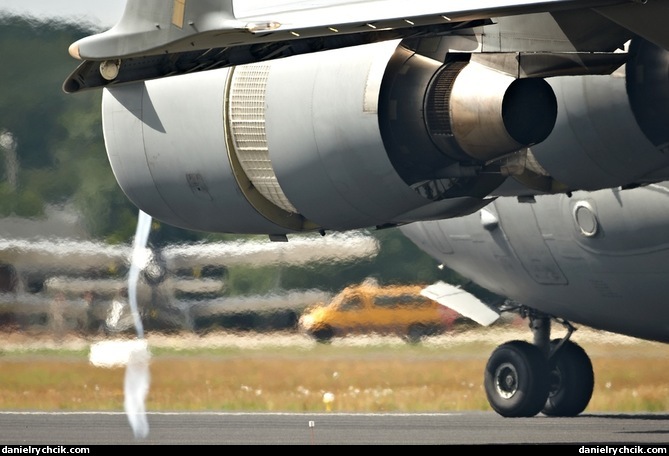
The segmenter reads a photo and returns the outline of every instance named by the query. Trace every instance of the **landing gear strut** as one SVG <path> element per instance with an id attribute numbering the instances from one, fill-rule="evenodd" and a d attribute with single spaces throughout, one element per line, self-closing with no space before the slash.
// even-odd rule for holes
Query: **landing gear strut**
<path id="1" fill-rule="evenodd" d="M 594 386 L 594 375 L 591 361 L 583 349 L 569 339 L 575 328 L 565 321 L 559 320 L 569 331 L 563 339 L 550 340 L 550 317 L 532 311 L 526 310 L 534 337 L 534 343 L 516 340 L 501 345 L 494 350 L 486 366 L 484 376 L 484 386 L 489 403 L 496 412 L 505 417 L 531 417 L 541 412 L 546 415 L 557 417 L 567 417 L 579 415 L 587 406 L 591 398 Z"/>

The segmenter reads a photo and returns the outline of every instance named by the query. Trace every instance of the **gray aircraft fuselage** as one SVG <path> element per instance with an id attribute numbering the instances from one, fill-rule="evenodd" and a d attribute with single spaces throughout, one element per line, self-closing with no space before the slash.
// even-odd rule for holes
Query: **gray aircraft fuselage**
<path id="1" fill-rule="evenodd" d="M 611 189 L 592 192 L 577 192 L 572 195 L 537 196 L 534 201 L 521 202 L 515 198 L 499 198 L 481 210 L 469 216 L 445 220 L 414 223 L 401 228 L 402 232 L 435 259 L 467 278 L 493 292 L 545 313 L 595 328 L 646 339 L 669 342 L 669 304 L 665 295 L 669 276 L 669 185 L 665 182 L 627 190 Z"/>

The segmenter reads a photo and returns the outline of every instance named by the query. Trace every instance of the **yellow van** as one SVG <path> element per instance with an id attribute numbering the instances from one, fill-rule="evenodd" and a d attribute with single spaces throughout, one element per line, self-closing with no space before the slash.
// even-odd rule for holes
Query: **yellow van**
<path id="1" fill-rule="evenodd" d="M 345 288 L 328 303 L 320 303 L 305 310 L 298 322 L 298 327 L 301 332 L 309 335 L 321 342 L 326 342 L 337 336 L 374 333 L 386 335 L 399 335 L 409 342 L 414 343 L 427 336 L 439 334 L 449 329 L 460 316 L 458 313 L 419 294 L 423 286 L 417 285 L 387 286 L 382 287 L 372 281 L 367 281 L 361 284 Z"/>

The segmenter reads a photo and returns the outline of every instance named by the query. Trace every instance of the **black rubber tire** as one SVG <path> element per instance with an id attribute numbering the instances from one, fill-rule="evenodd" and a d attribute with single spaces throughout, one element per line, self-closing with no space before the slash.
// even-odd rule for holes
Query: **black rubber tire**
<path id="1" fill-rule="evenodd" d="M 417 344 L 421 342 L 425 338 L 429 332 L 427 327 L 422 324 L 412 324 L 408 329 L 404 339 L 407 343 L 412 344 Z"/>
<path id="2" fill-rule="evenodd" d="M 553 355 L 549 361 L 549 395 L 542 411 L 545 415 L 555 417 L 573 417 L 583 412 L 589 403 L 594 389 L 594 371 L 591 361 L 584 349 L 574 342 L 566 341 L 557 353 Z M 560 341 L 553 339 L 550 346 L 555 347 Z"/>
<path id="3" fill-rule="evenodd" d="M 525 341 L 511 341 L 497 347 L 490 357 L 485 368 L 484 385 L 489 404 L 500 415 L 506 417 L 532 417 L 539 413 L 545 405 L 549 390 L 549 370 L 547 360 L 539 348 Z"/>
<path id="4" fill-rule="evenodd" d="M 334 333 L 333 329 L 329 326 L 324 326 L 315 330 L 311 333 L 312 337 L 317 341 L 321 343 L 327 343 L 331 342 L 332 338 L 334 337 Z"/>

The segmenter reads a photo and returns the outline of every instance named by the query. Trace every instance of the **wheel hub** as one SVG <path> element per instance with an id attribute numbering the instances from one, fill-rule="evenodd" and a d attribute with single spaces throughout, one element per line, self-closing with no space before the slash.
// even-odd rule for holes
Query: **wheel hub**
<path id="1" fill-rule="evenodd" d="M 518 373 L 515 367 L 509 363 L 502 363 L 496 370 L 494 375 L 495 387 L 499 396 L 505 399 L 511 398 L 518 390 Z"/>
<path id="2" fill-rule="evenodd" d="M 557 368 L 552 369 L 549 375 L 550 384 L 549 389 L 549 397 L 552 397 L 558 393 L 561 388 L 562 384 L 562 375 L 559 369 Z"/>

